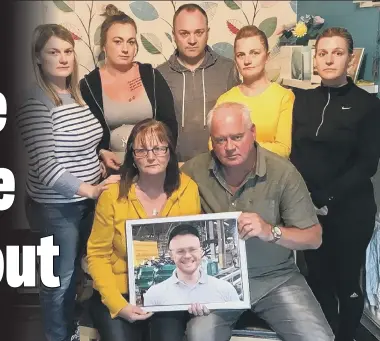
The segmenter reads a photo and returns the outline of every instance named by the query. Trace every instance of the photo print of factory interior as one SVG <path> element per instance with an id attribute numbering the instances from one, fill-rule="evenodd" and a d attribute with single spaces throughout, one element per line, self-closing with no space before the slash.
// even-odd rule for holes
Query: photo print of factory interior
<path id="1" fill-rule="evenodd" d="M 161 222 L 145 224 L 140 223 L 132 226 L 133 246 L 134 280 L 137 305 L 145 306 L 144 298 L 150 288 L 171 279 L 175 270 L 179 271 L 182 265 L 196 267 L 203 274 L 230 283 L 229 288 L 235 291 L 224 300 L 243 300 L 244 296 L 239 245 L 236 223 L 236 219 L 214 219 L 212 220 L 204 220 Z M 181 248 L 181 244 L 175 245 L 176 237 L 176 230 L 182 230 L 187 227 L 195 228 L 197 236 L 189 241 L 186 248 Z M 180 261 L 189 253 L 190 265 Z M 189 302 L 178 302 L 178 304 L 185 304 Z M 212 304 L 221 302 L 208 302 Z M 184 234 L 182 238 L 188 238 Z"/>

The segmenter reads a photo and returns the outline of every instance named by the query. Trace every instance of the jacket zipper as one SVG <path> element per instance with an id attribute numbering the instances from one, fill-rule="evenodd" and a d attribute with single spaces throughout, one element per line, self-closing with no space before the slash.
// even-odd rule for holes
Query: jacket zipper
<path id="1" fill-rule="evenodd" d="M 328 88 L 328 99 L 326 104 L 324 108 L 323 107 L 322 118 L 321 122 L 316 131 L 316 136 L 318 136 L 319 131 L 324 122 L 325 111 L 326 109 L 329 104 L 330 100 L 330 91 Z"/>
<path id="2" fill-rule="evenodd" d="M 110 134 L 111 137 L 111 131 L 106 119 L 104 115 L 104 112 L 97 101 L 90 87 L 86 78 L 87 77 L 84 77 L 86 84 L 92 96 L 100 111 L 102 112 L 104 119 L 105 122 L 107 127 Z M 108 147 L 109 149 L 109 144 Z"/>

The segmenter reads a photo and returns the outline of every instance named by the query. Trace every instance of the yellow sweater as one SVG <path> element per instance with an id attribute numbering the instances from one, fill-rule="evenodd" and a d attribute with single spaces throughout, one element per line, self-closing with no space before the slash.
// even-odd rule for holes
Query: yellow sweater
<path id="1" fill-rule="evenodd" d="M 251 110 L 251 119 L 256 127 L 256 141 L 263 147 L 277 154 L 288 158 L 291 150 L 292 116 L 293 105 L 295 97 L 292 91 L 283 87 L 276 83 L 273 83 L 262 93 L 256 96 L 247 96 L 243 94 L 238 86 L 236 86 L 220 96 L 217 101 L 216 105 L 226 102 L 238 102 L 247 105 Z M 211 142 L 208 147 L 212 149 Z"/>
<path id="2" fill-rule="evenodd" d="M 116 317 L 120 310 L 128 304 L 122 295 L 128 292 L 127 260 L 125 226 L 126 219 L 141 219 L 148 218 L 141 204 L 136 196 L 135 185 L 132 185 L 129 194 L 128 199 L 117 200 L 119 192 L 119 184 L 111 184 L 109 189 L 102 193 L 97 203 L 92 231 L 87 244 L 87 257 L 89 272 L 93 279 L 94 283 L 94 288 L 100 292 L 102 298 L 102 302 L 108 307 L 112 318 Z M 170 196 L 159 215 L 160 217 L 191 215 L 201 213 L 199 192 L 196 183 L 185 174 L 181 173 L 181 181 L 179 189 Z"/>

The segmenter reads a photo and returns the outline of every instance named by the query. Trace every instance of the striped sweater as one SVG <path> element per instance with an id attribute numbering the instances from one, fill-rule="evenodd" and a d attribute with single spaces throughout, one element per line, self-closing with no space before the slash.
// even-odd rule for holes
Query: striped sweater
<path id="1" fill-rule="evenodd" d="M 96 149 L 103 135 L 103 130 L 99 122 L 87 107 L 78 105 L 70 95 L 60 95 L 63 105 L 56 107 L 39 88 L 35 95 L 29 96 L 28 100 L 17 111 L 16 121 L 29 158 L 29 167 L 26 188 L 27 192 L 32 199 L 41 203 L 66 203 L 75 202 L 86 199 L 76 194 L 80 185 L 84 182 L 92 184 L 98 183 L 100 178 L 100 167 Z"/>

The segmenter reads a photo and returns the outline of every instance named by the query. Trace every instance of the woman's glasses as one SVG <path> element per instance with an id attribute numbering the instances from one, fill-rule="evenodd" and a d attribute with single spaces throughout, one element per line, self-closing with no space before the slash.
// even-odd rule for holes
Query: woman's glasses
<path id="1" fill-rule="evenodd" d="M 169 149 L 169 147 L 167 146 L 156 146 L 155 148 L 149 149 L 141 148 L 143 149 L 133 149 L 133 153 L 135 157 L 139 158 L 143 158 L 147 156 L 150 150 L 151 151 L 152 151 L 154 155 L 158 156 L 162 156 L 166 155 Z"/>

